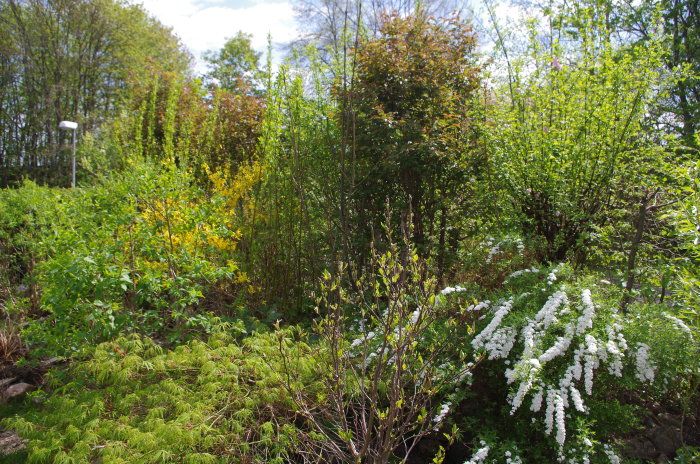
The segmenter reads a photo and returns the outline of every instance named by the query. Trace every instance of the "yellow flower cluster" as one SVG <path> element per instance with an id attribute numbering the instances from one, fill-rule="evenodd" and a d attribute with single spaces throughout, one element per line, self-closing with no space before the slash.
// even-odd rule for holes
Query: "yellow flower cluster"
<path id="1" fill-rule="evenodd" d="M 229 170 L 211 172 L 207 169 L 213 188 L 205 202 L 189 189 L 178 190 L 166 188 L 138 204 L 136 216 L 132 223 L 119 229 L 118 234 L 123 238 L 125 256 L 130 256 L 136 267 L 160 273 L 177 269 L 180 257 L 188 256 L 204 258 L 210 265 L 227 267 L 233 274 L 233 284 L 244 286 L 250 294 L 256 291 L 247 274 L 239 269 L 237 259 L 234 255 L 243 236 L 240 226 L 254 210 L 254 188 L 261 178 L 264 171 L 258 162 L 239 167 L 235 174 L 228 174 Z M 167 260 L 158 261 L 157 256 L 168 256 Z"/>
<path id="2" fill-rule="evenodd" d="M 209 171 L 208 167 L 206 168 L 210 179 L 214 187 L 214 191 L 225 199 L 225 204 L 231 211 L 238 207 L 241 200 L 250 200 L 253 187 L 261 180 L 264 173 L 264 166 L 257 160 L 249 164 L 239 166 L 234 176 L 226 173 L 231 170 L 221 170 L 214 172 Z"/>

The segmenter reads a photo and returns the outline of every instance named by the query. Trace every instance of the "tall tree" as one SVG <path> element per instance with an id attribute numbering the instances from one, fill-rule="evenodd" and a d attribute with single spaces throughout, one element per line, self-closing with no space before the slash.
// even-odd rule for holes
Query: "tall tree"
<path id="1" fill-rule="evenodd" d="M 357 218 L 358 231 L 367 229 L 367 223 L 380 223 L 387 203 L 396 212 L 410 213 L 412 217 L 412 237 L 422 253 L 427 254 L 437 248 L 438 259 L 444 258 L 444 234 L 453 224 L 454 209 L 463 206 L 463 183 L 478 163 L 480 156 L 476 143 L 479 129 L 476 97 L 480 88 L 481 76 L 475 53 L 476 39 L 470 25 L 455 15 L 445 18 L 436 18 L 419 10 L 414 16 L 404 17 L 397 14 L 387 17 L 376 38 L 362 40 L 357 51 L 356 75 L 350 98 L 354 119 L 354 141 L 351 152 L 353 159 L 353 181 L 350 193 Z M 431 237 L 439 237 L 437 247 Z M 358 237 L 362 241 L 370 237 Z"/>
<path id="2" fill-rule="evenodd" d="M 670 98 L 666 105 L 662 106 L 662 110 L 673 117 L 669 119 L 671 129 L 679 133 L 685 146 L 699 150 L 700 146 L 698 138 L 698 131 L 700 127 L 700 12 L 698 0 L 660 0 L 659 6 L 662 12 L 662 23 L 670 44 L 670 52 L 667 56 L 665 63 L 668 70 L 673 71 L 680 68 L 685 68 L 686 76 L 675 83 L 670 92 Z M 642 4 L 634 14 L 636 21 L 631 23 L 644 40 L 649 40 L 654 25 L 644 22 L 649 20 Z"/>
<path id="3" fill-rule="evenodd" d="M 261 53 L 255 51 L 251 45 L 252 34 L 246 34 L 240 31 L 233 37 L 228 39 L 222 48 L 217 51 L 208 50 L 203 57 L 211 69 L 207 76 L 223 88 L 229 90 L 239 90 L 247 84 L 260 87 L 261 71 L 259 65 Z"/>
<path id="4" fill-rule="evenodd" d="M 621 0 L 530 1 L 516 0 L 512 3 L 543 12 L 547 18 L 553 19 L 554 27 L 562 30 L 567 29 L 569 33 L 577 31 L 579 36 L 592 21 L 599 25 L 598 31 L 608 33 L 608 39 L 618 44 L 627 46 L 656 39 L 659 33 L 665 35 L 667 50 L 664 61 L 665 73 L 682 72 L 683 76 L 672 84 L 668 97 L 652 110 L 655 121 L 669 132 L 676 134 L 687 149 L 698 150 L 697 132 L 700 125 L 700 51 L 700 2 L 696 0 L 651 0 L 636 2 Z"/>
<path id="5" fill-rule="evenodd" d="M 585 2 L 575 2 L 562 9 L 547 8 L 544 28 L 533 21 L 528 22 L 529 44 L 523 53 L 510 56 L 510 71 L 494 113 L 497 122 L 490 133 L 493 168 L 519 218 L 523 234 L 542 240 L 541 259 L 548 261 L 562 261 L 574 255 L 581 263 L 590 258 L 602 229 L 609 227 L 618 232 L 627 220 L 643 204 L 642 225 L 647 206 L 661 179 L 668 176 L 657 133 L 648 129 L 648 109 L 656 107 L 660 88 L 666 85 L 663 69 L 664 51 L 658 36 L 647 41 L 630 43 L 629 38 L 619 34 L 618 19 L 598 3 L 589 8 Z"/>
<path id="6" fill-rule="evenodd" d="M 461 8 L 462 2 L 455 0 L 438 0 L 427 2 L 419 0 L 296 0 L 295 7 L 298 22 L 302 25 L 303 36 L 298 45 L 314 44 L 324 62 L 329 65 L 342 58 L 348 47 L 353 47 L 356 36 L 363 30 L 371 36 L 379 34 L 384 16 L 392 14 L 407 16 L 415 14 L 420 10 L 431 15 L 445 15 Z"/>

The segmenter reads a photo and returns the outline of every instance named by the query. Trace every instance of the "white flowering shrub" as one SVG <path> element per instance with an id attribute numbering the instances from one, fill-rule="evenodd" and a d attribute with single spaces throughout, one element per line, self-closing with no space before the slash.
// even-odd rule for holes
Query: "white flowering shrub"
<path id="1" fill-rule="evenodd" d="M 301 418 L 307 420 L 309 453 L 313 450 L 315 462 L 405 462 L 424 437 L 444 446 L 461 433 L 461 445 L 472 448 L 463 458 L 465 464 L 518 464 L 548 462 L 603 464 L 624 462 L 614 439 L 636 431 L 635 407 L 618 401 L 632 392 L 639 397 L 651 398 L 678 387 L 679 374 L 698 379 L 697 344 L 692 330 L 668 307 L 630 307 L 629 315 L 618 313 L 620 289 L 596 275 L 577 277 L 570 265 L 535 265 L 512 239 L 506 255 L 487 263 L 488 253 L 483 254 L 482 266 L 498 272 L 501 284 L 482 286 L 466 279 L 441 287 L 408 246 L 404 251 L 393 245 L 383 254 L 374 253 L 372 266 L 360 276 L 352 276 L 343 265 L 335 277 L 326 273 L 316 302 L 323 319 L 316 327 L 318 376 L 324 386 L 321 394 L 307 391 L 295 381 L 294 369 L 284 372 Z M 446 450 L 436 448 L 435 463 L 446 456 Z M 452 426 L 448 441 L 441 439 Z M 293 353 L 286 353 L 292 366 Z M 355 282 L 351 292 L 348 281 Z"/>
<path id="2" fill-rule="evenodd" d="M 615 297 L 608 299 L 609 286 L 600 284 L 600 279 L 574 280 L 572 269 L 566 265 L 558 265 L 547 269 L 529 267 L 514 271 L 506 277 L 503 289 L 493 301 L 484 300 L 478 304 L 481 317 L 471 344 L 476 356 L 484 356 L 485 362 L 474 373 L 476 383 L 480 375 L 491 375 L 488 381 L 492 386 L 494 377 L 502 376 L 508 387 L 501 421 L 509 427 L 505 414 L 510 415 L 512 421 L 541 431 L 551 439 L 551 448 L 560 462 L 615 462 L 614 451 L 589 438 L 595 436 L 593 424 L 598 420 L 598 405 L 591 418 L 591 404 L 599 405 L 603 396 L 626 389 L 652 393 L 669 388 L 683 374 L 698 376 L 697 343 L 692 339 L 693 334 L 681 319 L 655 308 L 652 315 L 642 315 L 642 307 L 627 316 L 618 313 Z M 489 448 L 482 446 L 475 450 L 470 462 L 508 462 L 502 458 L 485 458 Z M 683 360 L 683 352 L 695 360 Z"/>
<path id="3" fill-rule="evenodd" d="M 687 394 L 676 391 L 679 387 L 679 382 L 689 385 L 700 384 L 700 345 L 697 339 L 698 331 L 692 329 L 684 319 L 672 314 L 670 308 L 662 305 L 639 305 L 631 307 L 627 319 L 626 330 L 629 342 L 637 348 L 635 355 L 635 364 L 638 368 L 635 375 L 638 380 L 646 379 L 654 382 L 648 393 L 659 398 L 666 398 L 670 396 L 680 396 L 685 401 L 692 401 L 692 387 Z"/>
<path id="4" fill-rule="evenodd" d="M 516 464 L 524 464 L 525 462 L 518 448 L 510 443 L 501 444 L 491 441 L 487 438 L 481 439 L 474 443 L 474 448 L 471 457 L 463 463 L 465 464 L 480 464 L 493 463 Z"/>

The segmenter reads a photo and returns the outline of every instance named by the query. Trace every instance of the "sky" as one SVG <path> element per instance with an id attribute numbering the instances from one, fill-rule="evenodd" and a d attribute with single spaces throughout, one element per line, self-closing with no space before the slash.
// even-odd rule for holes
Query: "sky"
<path id="1" fill-rule="evenodd" d="M 223 46 L 227 38 L 232 37 L 239 31 L 252 34 L 252 47 L 258 51 L 266 53 L 268 32 L 272 37 L 273 43 L 279 45 L 289 42 L 298 36 L 297 26 L 291 1 L 283 0 L 131 0 L 135 4 L 140 4 L 163 24 L 172 27 L 175 34 L 179 36 L 183 43 L 192 53 L 196 60 L 195 70 L 199 73 L 206 72 L 206 67 L 201 58 L 202 53 L 208 50 L 218 50 Z"/>
<path id="2" fill-rule="evenodd" d="M 195 71 L 201 75 L 208 70 L 201 56 L 206 50 L 218 50 L 222 48 L 227 38 L 233 37 L 239 30 L 252 35 L 252 47 L 265 55 L 267 48 L 267 38 L 270 33 L 273 41 L 273 65 L 280 64 L 284 52 L 281 47 L 300 35 L 293 8 L 293 0 L 129 0 L 133 3 L 140 4 L 163 24 L 172 28 L 196 59 Z M 520 15 L 519 10 L 502 4 L 496 7 L 496 14 L 501 24 L 514 19 Z M 481 37 L 482 52 L 488 52 L 493 45 L 491 35 L 485 32 Z M 483 8 L 476 8 L 476 23 L 487 21 Z M 465 5 L 480 4 L 479 0 L 465 0 Z"/>

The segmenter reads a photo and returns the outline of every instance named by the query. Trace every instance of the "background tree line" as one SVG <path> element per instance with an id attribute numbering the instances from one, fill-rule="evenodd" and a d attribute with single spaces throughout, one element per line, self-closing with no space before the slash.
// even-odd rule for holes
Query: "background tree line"
<path id="1" fill-rule="evenodd" d="M 0 184 L 7 185 L 27 175 L 34 179 L 55 184 L 66 184 L 65 142 L 71 136 L 58 131 L 58 122 L 65 119 L 77 121 L 81 133 L 93 132 L 113 117 L 122 100 L 130 94 L 133 84 L 143 80 L 154 69 L 164 69 L 183 74 L 189 69 L 190 57 L 170 30 L 151 17 L 140 7 L 113 0 L 7 0 L 0 3 L 0 171 Z"/>

